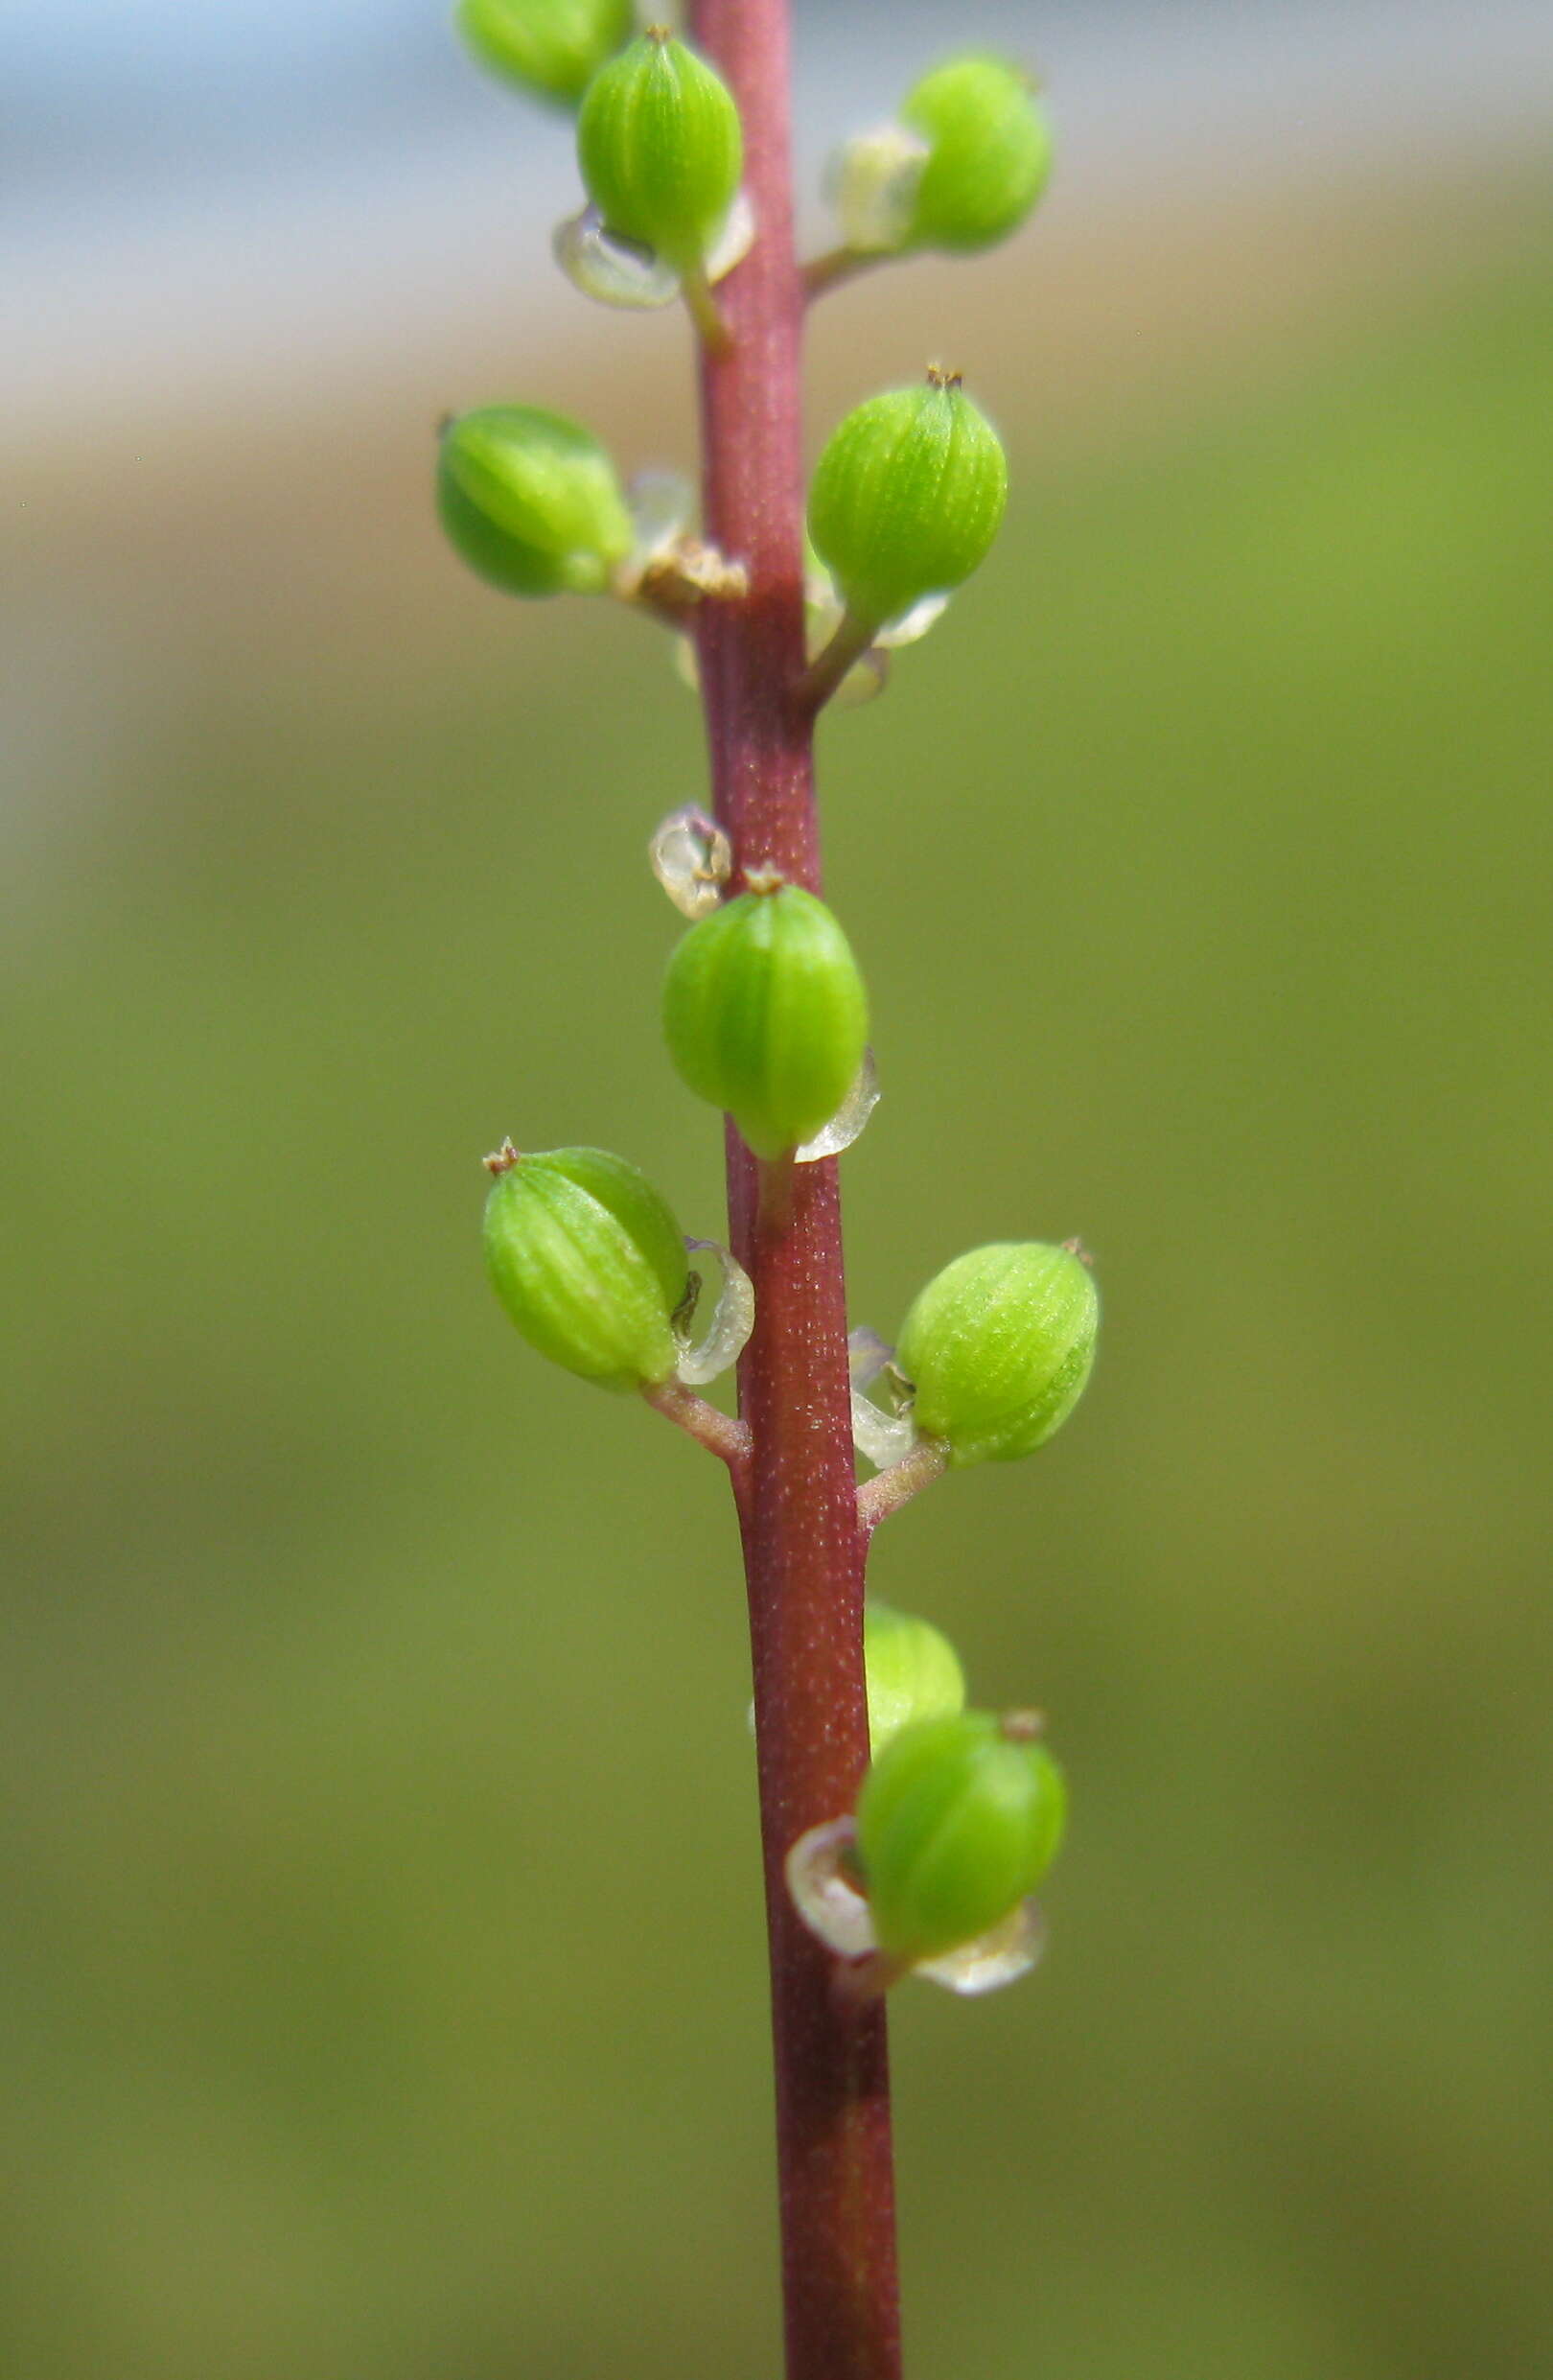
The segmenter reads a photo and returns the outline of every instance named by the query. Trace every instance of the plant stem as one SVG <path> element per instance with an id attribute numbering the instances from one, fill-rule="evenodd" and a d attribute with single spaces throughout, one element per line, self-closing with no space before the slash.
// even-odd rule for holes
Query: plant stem
<path id="1" fill-rule="evenodd" d="M 857 1521 L 838 1186 L 834 1160 L 796 1167 L 787 1214 L 761 1222 L 755 1161 L 728 1127 L 730 1242 L 756 1288 L 756 1326 L 739 1367 L 740 1409 L 753 1436 L 741 1518 L 751 1621 L 776 2062 L 776 2118 L 788 2380 L 899 2380 L 899 2345 L 886 2034 L 882 2006 L 846 2007 L 831 1989 L 832 1959 L 800 1922 L 784 1887 L 783 1857 L 800 1832 L 850 1809 L 869 1749 L 861 1638 L 865 1535 Z M 810 715 L 793 695 L 805 663 L 801 549 L 800 365 L 804 294 L 791 242 L 787 0 L 692 0 L 692 34 L 733 87 L 744 126 L 747 186 L 759 230 L 752 252 L 718 290 L 730 343 L 701 358 L 705 532 L 750 572 L 747 596 L 702 604 L 696 627 L 715 806 L 733 842 L 739 874 L 767 863 L 812 891 L 821 887 Z"/>

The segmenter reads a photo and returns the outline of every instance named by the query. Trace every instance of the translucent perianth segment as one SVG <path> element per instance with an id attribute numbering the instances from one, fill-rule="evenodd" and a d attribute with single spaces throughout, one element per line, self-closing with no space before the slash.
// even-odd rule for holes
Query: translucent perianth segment
<path id="1" fill-rule="evenodd" d="M 702 1387 L 716 1379 L 737 1362 L 753 1331 L 755 1312 L 754 1285 L 727 1248 L 717 1241 L 685 1237 L 684 1249 L 692 1256 L 711 1255 L 720 1272 L 718 1295 L 707 1328 L 697 1342 L 690 1342 L 689 1324 L 698 1303 L 697 1295 L 691 1293 L 675 1317 L 675 1338 L 681 1350 L 675 1375 L 684 1386 Z"/>
<path id="2" fill-rule="evenodd" d="M 812 1137 L 796 1147 L 795 1162 L 809 1163 L 839 1155 L 853 1145 L 865 1130 L 882 1095 L 872 1047 L 866 1047 L 857 1074 L 838 1110 Z"/>
<path id="3" fill-rule="evenodd" d="M 597 207 L 591 205 L 558 225 L 553 236 L 553 251 L 562 270 L 582 293 L 603 304 L 632 310 L 655 310 L 674 303 L 680 293 L 680 276 L 651 250 L 607 230 Z"/>
<path id="4" fill-rule="evenodd" d="M 1016 1980 L 1037 1965 L 1046 1949 L 1047 1930 L 1044 1915 L 1035 1900 L 1026 1899 L 999 1924 L 974 1941 L 930 1960 L 918 1962 L 913 1971 L 916 1975 L 962 1996 L 979 1996 Z"/>
<path id="5" fill-rule="evenodd" d="M 847 1857 L 855 1841 L 855 1822 L 849 1815 L 807 1831 L 792 1845 L 783 1867 L 787 1887 L 800 1917 L 812 1933 L 841 1959 L 867 1957 L 878 1948 L 868 1902 L 847 1872 Z"/>
<path id="6" fill-rule="evenodd" d="M 892 621 L 888 622 L 875 634 L 874 644 L 888 651 L 911 644 L 927 635 L 948 607 L 953 591 L 939 591 L 926 595 Z"/>
<path id="7" fill-rule="evenodd" d="M 941 618 L 951 599 L 949 590 L 924 595 L 892 621 L 887 621 L 873 635 L 869 647 L 850 667 L 829 701 L 834 708 L 854 708 L 881 693 L 889 680 L 889 655 L 892 649 L 920 641 Z M 806 652 L 811 663 L 819 659 L 842 623 L 846 609 L 831 575 L 806 540 L 804 579 Z"/>
<path id="8" fill-rule="evenodd" d="M 918 1442 L 909 1407 L 888 1412 L 866 1393 L 876 1380 L 890 1377 L 892 1388 L 900 1378 L 894 1367 L 894 1350 L 869 1327 L 852 1331 L 848 1340 L 851 1408 L 854 1443 L 861 1454 L 877 1468 L 884 1469 L 906 1458 Z"/>
<path id="9" fill-rule="evenodd" d="M 718 907 L 732 872 L 732 850 L 730 838 L 718 823 L 697 805 L 688 805 L 663 818 L 649 843 L 649 857 L 655 876 L 680 914 L 694 921 Z"/>
<path id="10" fill-rule="evenodd" d="M 686 475 L 670 468 L 654 466 L 634 474 L 626 483 L 626 502 L 634 532 L 634 545 L 627 568 L 637 575 L 656 558 L 671 550 L 688 529 L 695 513 L 695 492 Z"/>
<path id="11" fill-rule="evenodd" d="M 897 254 L 911 239 L 919 185 L 930 152 L 927 140 L 893 122 L 853 137 L 834 160 L 827 179 L 844 245 L 861 255 Z"/>
<path id="12" fill-rule="evenodd" d="M 809 1930 L 841 1961 L 869 1960 L 879 1948 L 869 1905 L 849 1872 L 856 1832 L 854 1820 L 849 1815 L 808 1831 L 794 1843 L 784 1864 L 785 1881 L 796 1910 Z M 1017 1980 L 1038 1964 L 1046 1946 L 1046 1925 L 1038 1903 L 1027 1899 L 980 1938 L 913 1966 L 909 1972 L 961 1996 L 979 1996 Z"/>
<path id="13" fill-rule="evenodd" d="M 682 291 L 682 276 L 653 249 L 607 229 L 598 207 L 591 204 L 558 224 L 551 240 L 556 262 L 573 286 L 594 301 L 625 310 L 659 310 L 675 302 Z M 742 190 L 735 198 L 706 260 L 706 278 L 713 284 L 727 275 L 747 255 L 754 238 L 754 215 Z"/>
<path id="14" fill-rule="evenodd" d="M 753 205 L 746 192 L 741 188 L 735 195 L 720 230 L 707 252 L 705 268 L 707 280 L 714 285 L 729 274 L 750 252 L 755 237 L 756 221 Z"/>

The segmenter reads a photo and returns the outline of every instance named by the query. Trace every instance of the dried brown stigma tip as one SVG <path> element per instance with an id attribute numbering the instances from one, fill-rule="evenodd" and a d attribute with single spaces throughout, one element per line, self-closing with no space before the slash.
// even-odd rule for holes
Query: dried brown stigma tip
<path id="1" fill-rule="evenodd" d="M 758 897 L 770 897 L 781 889 L 787 880 L 780 872 L 768 861 L 745 871 L 744 881 L 746 889 Z"/>
<path id="2" fill-rule="evenodd" d="M 999 1730 L 1005 1739 L 1012 1743 L 1027 1743 L 1038 1740 L 1045 1732 L 1046 1718 L 1044 1712 L 1027 1709 L 1008 1712 L 1000 1716 Z"/>
<path id="3" fill-rule="evenodd" d="M 1072 1254 L 1088 1269 L 1093 1270 L 1095 1260 L 1092 1252 L 1088 1250 L 1078 1237 L 1071 1237 L 1060 1244 L 1064 1250 Z"/>
<path id="4" fill-rule="evenodd" d="M 672 29 L 661 24 L 650 24 L 644 30 L 644 37 L 661 45 L 666 45 L 673 37 Z"/>
<path id="5" fill-rule="evenodd" d="M 521 1162 L 521 1154 L 509 1138 L 504 1138 L 498 1150 L 485 1155 L 481 1162 L 493 1178 L 498 1178 L 511 1170 Z"/>
<path id="6" fill-rule="evenodd" d="M 926 378 L 929 385 L 941 390 L 959 389 L 962 385 L 963 374 L 957 370 L 951 370 L 936 362 L 928 365 Z"/>

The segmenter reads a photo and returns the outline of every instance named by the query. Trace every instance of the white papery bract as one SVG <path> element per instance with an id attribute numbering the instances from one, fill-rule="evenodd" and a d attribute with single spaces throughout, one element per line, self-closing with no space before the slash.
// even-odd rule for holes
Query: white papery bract
<path id="1" fill-rule="evenodd" d="M 869 1328 L 862 1327 L 849 1334 L 848 1348 L 853 1440 L 859 1452 L 878 1469 L 886 1469 L 909 1456 L 918 1441 L 909 1408 L 891 1412 L 877 1404 L 866 1393 L 875 1381 L 892 1374 L 895 1381 L 894 1350 Z"/>
<path id="2" fill-rule="evenodd" d="M 688 805 L 663 818 L 649 843 L 649 856 L 655 876 L 680 914 L 694 921 L 718 907 L 732 872 L 732 847 L 722 826 L 695 805 Z"/>
<path id="3" fill-rule="evenodd" d="M 784 1877 L 793 1904 L 805 1925 L 838 1959 L 847 1962 L 879 1961 L 879 1948 L 867 1898 L 848 1872 L 856 1832 L 854 1821 L 849 1815 L 807 1831 L 792 1845 L 784 1863 Z M 979 1996 L 1017 1980 L 1038 1964 L 1046 1946 L 1046 1925 L 1037 1902 L 1027 1899 L 978 1939 L 902 1970 L 962 1996 Z M 890 1972 L 880 1972 L 881 1984 L 893 1979 Z"/>
<path id="4" fill-rule="evenodd" d="M 609 230 L 597 206 L 591 204 L 557 226 L 552 239 L 553 251 L 563 272 L 582 293 L 601 303 L 629 310 L 657 310 L 672 303 L 682 294 L 682 277 L 651 248 Z M 753 245 L 755 228 L 753 211 L 742 190 L 733 201 L 722 229 L 706 259 L 706 279 L 714 285 L 740 262 Z"/>
<path id="5" fill-rule="evenodd" d="M 797 1163 L 808 1163 L 838 1155 L 853 1145 L 865 1130 L 882 1095 L 872 1047 L 867 1047 L 851 1087 L 837 1111 L 815 1134 L 795 1149 L 794 1156 Z"/>
<path id="6" fill-rule="evenodd" d="M 625 497 L 634 534 L 633 550 L 627 567 L 637 576 L 657 558 L 670 553 L 688 529 L 696 509 L 695 492 L 687 476 L 671 468 L 655 466 L 638 471 L 626 482 Z"/>
<path id="7" fill-rule="evenodd" d="M 828 192 L 836 207 L 844 245 L 860 255 L 892 255 L 900 253 L 910 239 L 923 170 L 930 152 L 926 140 L 892 122 L 853 137 L 834 160 L 826 177 Z"/>
<path id="8" fill-rule="evenodd" d="M 682 1350 L 675 1375 L 684 1386 L 699 1388 L 710 1383 L 736 1363 L 753 1329 L 755 1304 L 753 1284 L 728 1248 L 719 1242 L 686 1236 L 684 1245 L 688 1254 L 713 1256 L 719 1272 L 719 1292 L 707 1328 L 698 1342 L 691 1342 L 687 1328 L 699 1301 L 693 1294 L 674 1320 L 675 1337 Z"/>
<path id="9" fill-rule="evenodd" d="M 650 311 L 672 304 L 680 294 L 680 277 L 650 249 L 608 232 L 597 207 L 590 206 L 558 225 L 553 236 L 553 252 L 564 273 L 583 294 L 613 307 Z"/>

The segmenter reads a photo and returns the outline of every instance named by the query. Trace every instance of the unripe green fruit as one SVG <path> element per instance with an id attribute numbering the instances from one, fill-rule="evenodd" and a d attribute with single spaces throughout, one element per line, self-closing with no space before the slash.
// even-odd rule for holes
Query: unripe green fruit
<path id="1" fill-rule="evenodd" d="M 1051 1436 L 1077 1402 L 1092 1368 L 1099 1316 L 1099 1299 L 1089 1269 L 1071 1248 L 1031 1243 L 988 1245 L 955 1259 L 921 1291 L 905 1318 L 895 1360 L 916 1389 L 913 1418 L 920 1435 L 947 1441 L 956 1466 L 1026 1456 Z"/>
<path id="2" fill-rule="evenodd" d="M 924 596 L 959 586 L 985 558 L 1003 516 L 1008 485 L 1006 458 L 996 431 L 962 390 L 959 376 L 933 371 L 924 385 L 885 393 L 867 401 L 843 421 L 822 454 L 810 493 L 807 521 L 814 546 L 836 580 L 848 610 L 859 619 L 877 626 L 903 614 Z"/>
<path id="3" fill-rule="evenodd" d="M 865 1662 L 870 1746 L 875 1760 L 892 1738 L 910 1724 L 962 1710 L 966 1685 L 959 1657 L 949 1640 L 932 1624 L 870 1598 L 865 1607 Z"/>
<path id="4" fill-rule="evenodd" d="M 484 1229 L 486 1262 L 492 1282 L 517 1327 L 538 1351 L 583 1377 L 620 1391 L 661 1383 L 675 1370 L 678 1351 L 670 1321 L 685 1291 L 688 1270 L 684 1243 L 673 1214 L 638 1169 L 607 1151 L 570 1148 L 534 1155 L 508 1153 L 487 1200 Z"/>
<path id="5" fill-rule="evenodd" d="M 916 1722 L 893 1738 L 865 1777 L 856 1811 L 856 1845 L 878 1945 L 890 1956 L 911 1961 L 934 1957 L 975 1940 L 1008 1916 L 1034 1887 L 1051 1863 L 1061 1839 L 1067 1804 L 1062 1772 L 1044 1746 L 985 1713 L 964 1712 Z"/>
<path id="6" fill-rule="evenodd" d="M 602 63 L 631 37 L 636 22 L 633 0 L 460 0 L 455 18 L 461 34 L 479 58 L 498 74 L 550 98 L 574 105 Z"/>
<path id="7" fill-rule="evenodd" d="M 965 252 L 986 247 L 1011 233 L 1031 211 L 1049 178 L 1052 157 L 1051 126 L 1025 74 L 993 56 L 972 56 L 951 60 L 925 77 L 909 95 L 901 111 L 904 123 L 928 142 L 908 235 L 910 244 Z"/>
<path id="8" fill-rule="evenodd" d="M 442 433 L 437 477 L 438 508 L 445 531 L 457 551 L 480 575 L 506 591 L 528 596 L 604 591 L 613 570 L 632 549 L 634 531 L 610 455 L 585 429 L 564 417 L 525 405 L 494 405 L 468 412 L 451 421 Z"/>
<path id="9" fill-rule="evenodd" d="M 836 1113 L 858 1073 L 868 1034 L 867 994 L 849 945 L 835 917 L 819 899 L 799 887 L 774 880 L 736 898 L 689 928 L 671 958 L 664 987 L 663 1024 L 669 1054 L 690 1089 L 731 1114 L 749 1147 L 759 1156 L 772 1158 L 810 1138 Z"/>
<path id="10" fill-rule="evenodd" d="M 739 186 L 744 157 L 738 111 L 729 88 L 705 58 L 660 28 L 653 28 L 599 70 L 584 96 L 578 122 L 578 155 L 583 180 L 609 231 L 651 248 L 682 274 L 700 266 L 720 230 Z"/>

